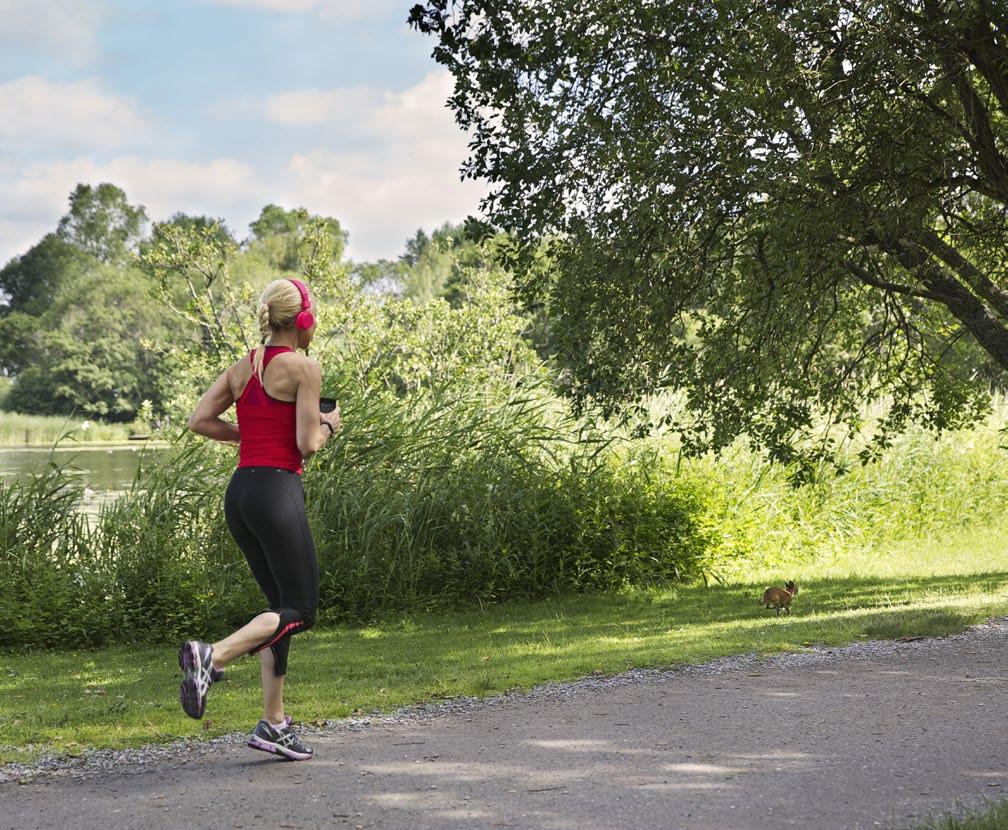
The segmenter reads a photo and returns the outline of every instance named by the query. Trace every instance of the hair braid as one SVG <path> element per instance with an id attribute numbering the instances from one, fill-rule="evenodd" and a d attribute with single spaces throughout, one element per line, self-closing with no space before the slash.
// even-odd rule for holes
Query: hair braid
<path id="1" fill-rule="evenodd" d="M 262 302 L 259 308 L 259 325 L 261 336 L 260 347 L 256 349 L 256 352 L 253 365 L 253 370 L 259 380 L 261 385 L 263 382 L 263 370 L 265 349 L 264 345 L 269 337 L 271 332 L 270 319 L 270 308 L 268 302 Z"/>

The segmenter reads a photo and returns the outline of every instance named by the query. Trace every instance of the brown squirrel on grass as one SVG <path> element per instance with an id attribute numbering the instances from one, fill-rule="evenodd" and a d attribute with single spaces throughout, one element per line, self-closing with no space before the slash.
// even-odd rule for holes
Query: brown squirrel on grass
<path id="1" fill-rule="evenodd" d="M 786 613 L 790 614 L 790 604 L 792 599 L 798 592 L 798 586 L 792 581 L 788 581 L 783 589 L 777 587 L 773 587 L 766 589 L 759 604 L 767 608 L 772 606 L 776 608 L 777 614 L 779 617 L 782 607 Z"/>

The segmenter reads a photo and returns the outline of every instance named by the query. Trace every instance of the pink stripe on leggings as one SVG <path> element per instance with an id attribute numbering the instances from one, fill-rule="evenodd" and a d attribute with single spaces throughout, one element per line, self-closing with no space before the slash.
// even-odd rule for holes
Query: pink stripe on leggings
<path id="1" fill-rule="evenodd" d="M 299 627 L 304 625 L 304 621 L 296 621 L 289 624 L 271 640 L 262 645 L 257 651 L 260 651 L 273 645 L 285 636 L 292 628 Z"/>

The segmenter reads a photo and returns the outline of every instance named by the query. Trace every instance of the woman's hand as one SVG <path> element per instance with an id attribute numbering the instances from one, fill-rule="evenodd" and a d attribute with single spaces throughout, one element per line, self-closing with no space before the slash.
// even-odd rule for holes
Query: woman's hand
<path id="1" fill-rule="evenodd" d="M 320 413 L 320 419 L 323 424 L 329 424 L 332 431 L 331 434 L 334 434 L 341 429 L 341 419 L 339 406 L 338 403 L 332 412 L 324 413 Z M 324 429 L 323 431 L 327 433 L 330 431 Z M 327 438 L 332 436 L 327 435 Z"/>

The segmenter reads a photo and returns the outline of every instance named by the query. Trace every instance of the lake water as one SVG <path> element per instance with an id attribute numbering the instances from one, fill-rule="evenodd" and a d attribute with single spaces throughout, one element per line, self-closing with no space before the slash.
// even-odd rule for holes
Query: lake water
<path id="1" fill-rule="evenodd" d="M 152 454 L 164 452 L 164 445 L 132 444 L 84 448 L 76 447 L 56 448 L 0 448 L 0 479 L 5 483 L 15 482 L 44 467 L 51 456 L 58 465 L 66 465 L 65 469 L 68 474 L 80 477 L 86 486 L 80 508 L 90 516 L 96 515 L 101 505 L 129 488 L 137 471 L 141 456 L 149 459 Z"/>

